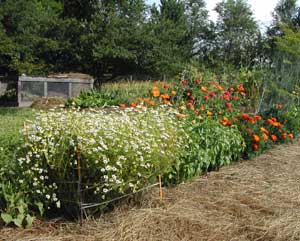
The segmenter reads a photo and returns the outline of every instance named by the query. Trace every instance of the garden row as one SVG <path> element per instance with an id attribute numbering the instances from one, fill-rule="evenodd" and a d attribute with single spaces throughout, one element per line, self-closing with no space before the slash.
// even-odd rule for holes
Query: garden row
<path id="1" fill-rule="evenodd" d="M 23 141 L 15 154 L 5 158 L 5 150 L 1 150 L 3 154 L 0 172 L 0 196 L 1 218 L 6 223 L 13 223 L 18 226 L 31 225 L 35 215 L 71 214 L 77 215 L 82 204 L 95 205 L 91 212 L 102 211 L 110 207 L 109 202 L 123 195 L 136 192 L 145 187 L 157 182 L 157 176 L 161 176 L 165 185 L 175 184 L 191 178 L 204 172 L 216 169 L 242 157 L 247 158 L 263 152 L 275 144 L 291 141 L 299 135 L 300 119 L 300 110 L 297 106 L 287 109 L 279 103 L 267 113 L 255 114 L 241 113 L 241 108 L 247 101 L 247 90 L 242 84 L 224 87 L 215 82 L 206 82 L 200 79 L 186 80 L 185 79 L 160 86 L 153 86 L 148 95 L 137 98 L 134 102 L 120 103 L 120 107 L 107 110 L 69 108 L 38 113 L 33 121 L 27 122 L 22 131 Z M 95 103 L 88 98 L 95 98 L 96 92 L 82 94 L 76 99 L 70 99 L 69 104 L 78 107 L 84 102 Z"/>

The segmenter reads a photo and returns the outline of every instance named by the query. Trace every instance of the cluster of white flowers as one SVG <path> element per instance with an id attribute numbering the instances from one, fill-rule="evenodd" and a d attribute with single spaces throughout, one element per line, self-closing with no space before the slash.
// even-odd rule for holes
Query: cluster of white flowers
<path id="1" fill-rule="evenodd" d="M 78 168 L 80 168 L 81 178 L 84 187 L 85 197 L 91 200 L 107 199 L 118 194 L 136 191 L 155 179 L 157 175 L 167 173 L 177 160 L 179 152 L 186 143 L 187 135 L 171 110 L 165 109 L 143 109 L 138 110 L 128 109 L 108 113 L 104 111 L 89 111 L 67 110 L 44 112 L 38 113 L 34 122 L 28 124 L 27 128 L 23 130 L 26 154 L 17 160 L 23 168 L 28 180 L 32 180 L 32 191 L 41 197 L 45 202 L 53 205 L 60 206 L 59 193 L 76 191 L 76 189 L 61 190 L 60 183 L 74 183 L 74 188 L 78 177 Z M 67 185 L 61 185 L 64 189 Z"/>

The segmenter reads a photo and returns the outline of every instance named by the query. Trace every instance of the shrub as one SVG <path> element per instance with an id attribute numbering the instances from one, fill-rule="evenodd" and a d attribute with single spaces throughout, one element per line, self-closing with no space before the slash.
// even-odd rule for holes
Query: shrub
<path id="1" fill-rule="evenodd" d="M 66 110 L 67 111 L 40 113 L 36 118 L 24 131 L 25 144 L 24 149 L 26 154 L 18 159 L 18 163 L 23 173 L 19 178 L 19 182 L 26 183 L 31 187 L 30 191 L 31 203 L 41 202 L 46 209 L 57 208 L 61 206 L 72 213 L 78 211 L 78 206 L 74 205 L 74 200 L 78 205 L 80 201 L 77 183 L 81 179 L 84 202 L 91 203 L 107 201 L 125 193 L 134 192 L 148 184 L 155 182 L 157 175 L 169 172 L 173 164 L 178 158 L 180 149 L 185 145 L 187 136 L 173 114 L 168 110 L 139 110 L 135 111 L 128 109 L 124 111 L 118 111 L 111 113 L 99 112 L 95 113 Z M 80 178 L 78 172 L 79 167 L 81 173 Z"/>

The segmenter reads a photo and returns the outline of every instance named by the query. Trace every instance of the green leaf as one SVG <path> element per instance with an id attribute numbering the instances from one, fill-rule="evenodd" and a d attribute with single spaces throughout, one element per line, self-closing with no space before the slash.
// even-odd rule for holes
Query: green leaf
<path id="1" fill-rule="evenodd" d="M 13 220 L 13 219 L 11 215 L 6 213 L 1 213 L 1 216 L 2 220 L 6 223 L 4 224 L 8 224 L 12 222 Z"/>
<path id="2" fill-rule="evenodd" d="M 40 215 L 43 216 L 44 212 L 44 206 L 42 202 L 35 202 L 35 204 L 38 208 Z"/>
<path id="3" fill-rule="evenodd" d="M 26 219 L 26 228 L 27 228 L 31 227 L 33 222 L 35 218 L 36 217 L 30 216 L 32 215 L 27 214 L 25 221 Z"/>
<path id="4" fill-rule="evenodd" d="M 18 214 L 16 219 L 15 217 L 13 220 L 13 221 L 16 226 L 21 228 L 22 226 L 23 228 L 23 221 L 25 217 L 23 214 Z"/>

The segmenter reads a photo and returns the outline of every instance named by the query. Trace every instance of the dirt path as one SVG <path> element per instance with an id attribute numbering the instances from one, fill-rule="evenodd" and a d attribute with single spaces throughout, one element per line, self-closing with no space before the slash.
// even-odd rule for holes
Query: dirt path
<path id="1" fill-rule="evenodd" d="M 182 184 L 175 188 L 165 190 L 165 201 L 159 202 L 157 190 L 153 190 L 140 204 L 132 206 L 124 205 L 119 209 L 105 215 L 100 219 L 86 221 L 81 229 L 77 224 L 46 222 L 36 223 L 32 229 L 22 230 L 8 228 L 0 230 L 0 240 L 55 240 L 114 240 L 118 241 L 125 240 L 165 240 L 180 241 L 184 240 L 239 241 L 277 241 L 300 240 L 300 143 L 286 146 L 280 146 L 254 160 L 241 162 L 222 169 L 218 172 L 213 172 L 206 176 L 196 178 L 190 183 Z"/>

